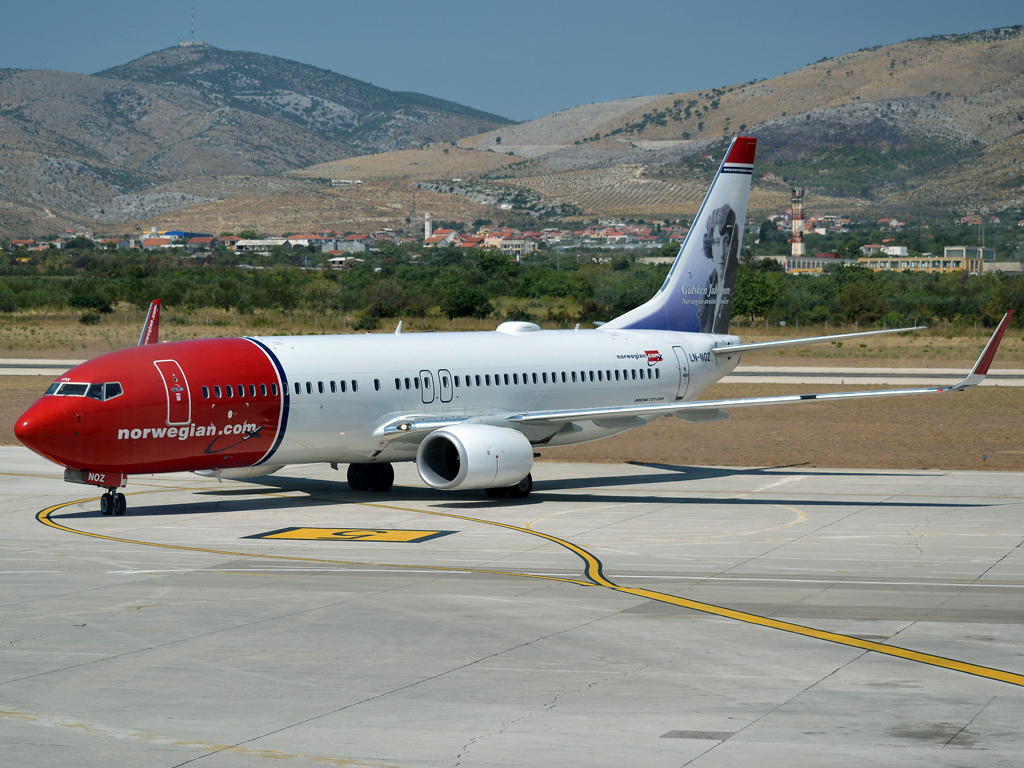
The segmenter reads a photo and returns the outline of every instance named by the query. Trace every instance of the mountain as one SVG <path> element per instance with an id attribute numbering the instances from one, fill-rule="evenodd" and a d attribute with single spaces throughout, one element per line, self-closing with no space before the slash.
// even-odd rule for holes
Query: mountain
<path id="1" fill-rule="evenodd" d="M 767 198 L 782 198 L 790 183 L 805 184 L 814 194 L 847 201 L 849 206 L 897 206 L 904 211 L 933 210 L 937 207 L 1024 207 L 1024 156 L 1016 139 L 1024 130 L 1024 26 L 960 35 L 937 36 L 863 50 L 826 59 L 780 77 L 715 88 L 578 107 L 460 141 L 462 147 L 518 156 L 532 161 L 505 175 L 508 181 L 581 203 L 589 211 L 659 212 L 695 204 L 679 190 L 689 184 L 701 185 L 709 176 L 704 154 L 716 156 L 730 136 L 741 132 L 759 137 L 757 175 L 773 174 L 776 178 L 754 183 Z M 625 166 L 636 170 L 628 192 L 609 170 Z"/>
<path id="2" fill-rule="evenodd" d="M 42 70 L 0 70 L 0 234 L 46 234 L 76 225 L 88 228 L 140 219 L 234 195 L 233 189 L 251 187 L 255 178 L 354 155 L 418 146 L 429 141 L 452 141 L 510 121 L 425 95 L 393 92 L 320 69 L 269 56 L 220 50 L 211 46 L 174 47 L 93 76 Z"/>
<path id="3" fill-rule="evenodd" d="M 343 143 L 362 154 L 415 147 L 430 142 L 452 141 L 494 126 L 512 122 L 504 118 L 430 96 L 405 92 L 394 92 L 323 69 L 272 56 L 247 52 L 222 50 L 208 45 L 167 48 L 120 66 L 97 73 L 99 77 L 163 86 L 180 86 L 212 104 L 295 124 L 326 138 Z"/>

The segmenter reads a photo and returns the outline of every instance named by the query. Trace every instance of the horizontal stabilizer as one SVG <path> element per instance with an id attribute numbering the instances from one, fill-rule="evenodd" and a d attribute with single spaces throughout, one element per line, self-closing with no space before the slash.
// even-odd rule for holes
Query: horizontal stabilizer
<path id="1" fill-rule="evenodd" d="M 718 347 L 711 350 L 715 356 L 729 356 L 756 351 L 766 351 L 783 348 L 807 346 L 820 343 L 836 342 L 886 334 L 903 333 L 919 330 L 927 330 L 927 325 L 895 329 L 889 329 L 823 336 L 744 344 Z"/>

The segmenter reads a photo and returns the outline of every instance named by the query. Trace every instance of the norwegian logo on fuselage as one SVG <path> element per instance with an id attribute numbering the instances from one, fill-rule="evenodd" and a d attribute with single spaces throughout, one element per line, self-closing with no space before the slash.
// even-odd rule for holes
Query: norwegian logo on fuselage
<path id="1" fill-rule="evenodd" d="M 652 366 L 663 360 L 663 358 L 659 351 L 655 350 L 646 350 L 645 353 L 647 357 L 648 366 Z"/>

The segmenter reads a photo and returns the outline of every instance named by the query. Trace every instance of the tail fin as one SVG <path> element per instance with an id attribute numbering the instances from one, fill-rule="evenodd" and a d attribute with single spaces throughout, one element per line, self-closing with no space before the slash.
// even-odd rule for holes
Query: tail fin
<path id="1" fill-rule="evenodd" d="M 161 309 L 161 300 L 157 299 L 152 301 L 147 314 L 138 343 L 139 346 L 158 343 L 159 325 L 159 321 Z"/>
<path id="2" fill-rule="evenodd" d="M 727 333 L 731 317 L 734 288 L 739 265 L 739 258 L 757 139 L 740 136 L 734 138 L 664 283 L 655 296 L 646 303 L 605 324 L 602 329 L 628 328 L 709 333 Z"/>

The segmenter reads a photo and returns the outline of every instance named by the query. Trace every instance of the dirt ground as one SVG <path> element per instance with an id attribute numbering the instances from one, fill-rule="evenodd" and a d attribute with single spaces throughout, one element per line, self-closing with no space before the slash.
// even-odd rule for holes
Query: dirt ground
<path id="1" fill-rule="evenodd" d="M 580 462 L 633 462 L 676 465 L 786 466 L 915 469 L 976 469 L 1024 471 L 1024 390 L 1012 387 L 980 387 L 964 393 L 735 409 L 726 421 L 700 425 L 684 423 L 674 417 L 660 418 L 644 427 L 580 446 L 541 449 L 542 460 Z M 25 376 L 0 376 L 0 445 L 17 444 L 12 428 L 17 418 L 47 388 L 49 377 Z M 803 392 L 840 391 L 847 388 L 779 385 L 718 384 L 707 392 L 706 398 L 748 397 Z M 988 457 L 983 467 L 982 454 Z"/>

